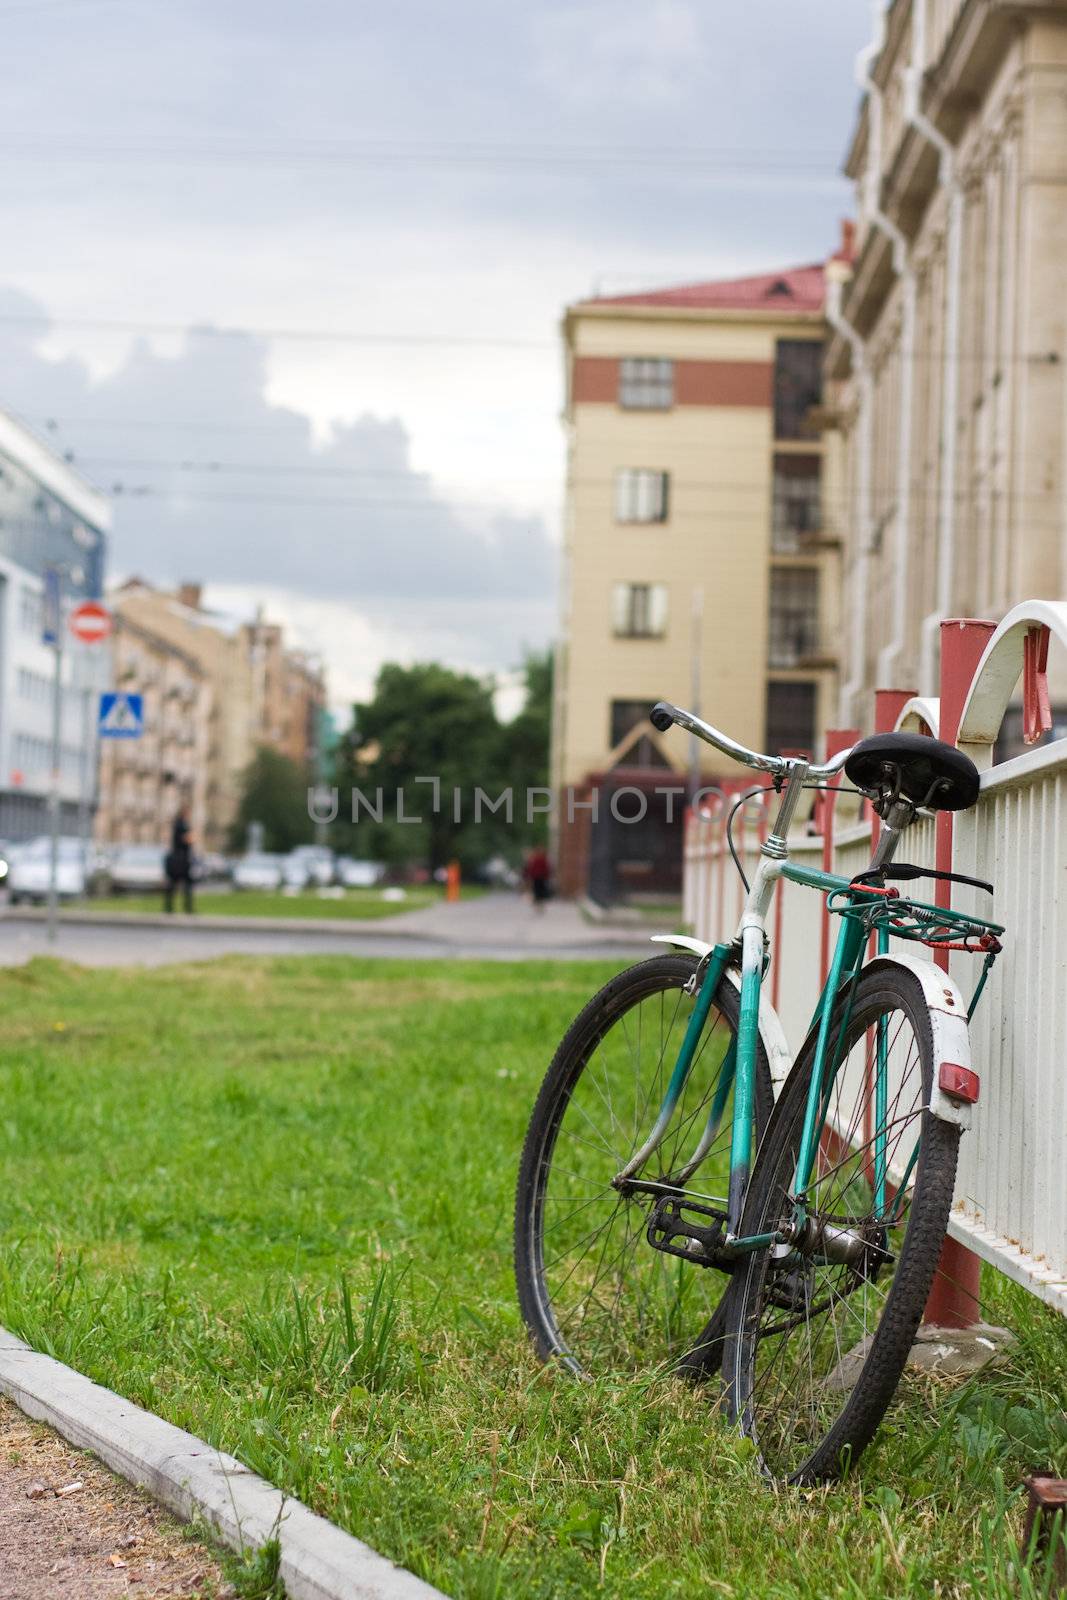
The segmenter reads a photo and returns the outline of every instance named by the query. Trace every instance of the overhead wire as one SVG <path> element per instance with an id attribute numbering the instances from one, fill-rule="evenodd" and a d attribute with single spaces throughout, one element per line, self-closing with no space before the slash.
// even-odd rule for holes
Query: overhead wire
<path id="1" fill-rule="evenodd" d="M 456 348 L 558 350 L 559 340 L 547 337 L 539 338 L 462 332 L 424 333 L 397 330 L 345 329 L 245 325 L 217 326 L 207 322 L 103 317 L 42 311 L 34 312 L 0 312 L 0 326 L 71 328 L 83 331 L 217 339 L 257 338 L 287 342 L 428 348 Z M 993 372 L 1006 365 L 1060 364 L 1064 354 L 1056 348 L 992 357 L 988 351 L 956 351 L 952 358 L 957 364 L 986 363 Z M 888 352 L 887 359 L 944 362 L 947 353 L 931 345 L 920 349 Z M 618 296 L 591 296 L 591 300 L 627 298 Z"/>

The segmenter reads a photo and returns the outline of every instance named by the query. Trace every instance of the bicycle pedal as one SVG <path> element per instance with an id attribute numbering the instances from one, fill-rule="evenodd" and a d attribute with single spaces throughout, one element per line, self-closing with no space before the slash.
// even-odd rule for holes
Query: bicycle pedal
<path id="1" fill-rule="evenodd" d="M 646 1238 L 653 1248 L 699 1265 L 726 1269 L 728 1264 L 721 1259 L 727 1220 L 726 1213 L 701 1203 L 674 1196 L 665 1196 L 658 1200 L 651 1213 L 646 1231 Z M 711 1219 L 711 1226 L 705 1226 L 687 1217 L 686 1212 Z"/>

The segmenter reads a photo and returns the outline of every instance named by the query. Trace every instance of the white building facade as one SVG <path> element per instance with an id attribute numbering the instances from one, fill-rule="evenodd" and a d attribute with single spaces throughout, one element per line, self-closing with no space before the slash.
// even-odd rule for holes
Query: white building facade
<path id="1" fill-rule="evenodd" d="M 831 285 L 827 311 L 832 330 L 826 366 L 831 413 L 840 426 L 845 630 L 840 725 L 870 727 L 877 687 L 937 693 L 940 619 L 951 615 L 997 620 L 1023 599 L 1067 594 L 1067 156 L 1067 0 L 889 0 L 877 7 L 876 36 L 857 62 L 863 101 L 846 164 L 858 194 L 855 260 Z M 1019 730 L 1017 710 L 1002 730 L 1008 748 Z M 1053 684 L 1059 712 L 1067 708 L 1067 683 Z"/>
<path id="2" fill-rule="evenodd" d="M 46 568 L 53 567 L 61 574 L 61 652 L 60 831 L 88 836 L 96 800 L 96 698 L 110 681 L 110 656 L 106 645 L 80 645 L 67 630 L 65 618 L 74 604 L 102 595 L 110 518 L 109 500 L 15 418 L 0 410 L 0 839 L 19 840 L 46 832 L 48 795 L 51 785 L 54 651 L 42 641 Z"/>

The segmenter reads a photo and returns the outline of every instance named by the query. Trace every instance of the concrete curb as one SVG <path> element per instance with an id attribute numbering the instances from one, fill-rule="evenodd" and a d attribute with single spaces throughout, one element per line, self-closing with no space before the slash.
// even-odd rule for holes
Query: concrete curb
<path id="1" fill-rule="evenodd" d="M 237 1461 L 43 1354 L 0 1327 L 0 1390 L 28 1416 L 47 1423 L 72 1444 L 91 1451 L 126 1480 L 141 1487 L 185 1521 L 201 1515 L 229 1548 L 255 1549 L 276 1537 L 281 1547 L 280 1574 L 289 1600 L 441 1600 L 440 1592 L 281 1492 Z"/>

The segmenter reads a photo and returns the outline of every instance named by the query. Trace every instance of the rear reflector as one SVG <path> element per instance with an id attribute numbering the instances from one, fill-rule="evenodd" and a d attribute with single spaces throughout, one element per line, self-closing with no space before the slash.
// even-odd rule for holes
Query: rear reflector
<path id="1" fill-rule="evenodd" d="M 959 1064 L 945 1061 L 941 1063 L 939 1071 L 939 1087 L 949 1098 L 972 1104 L 978 1102 L 980 1082 L 978 1075 L 971 1069 Z"/>

